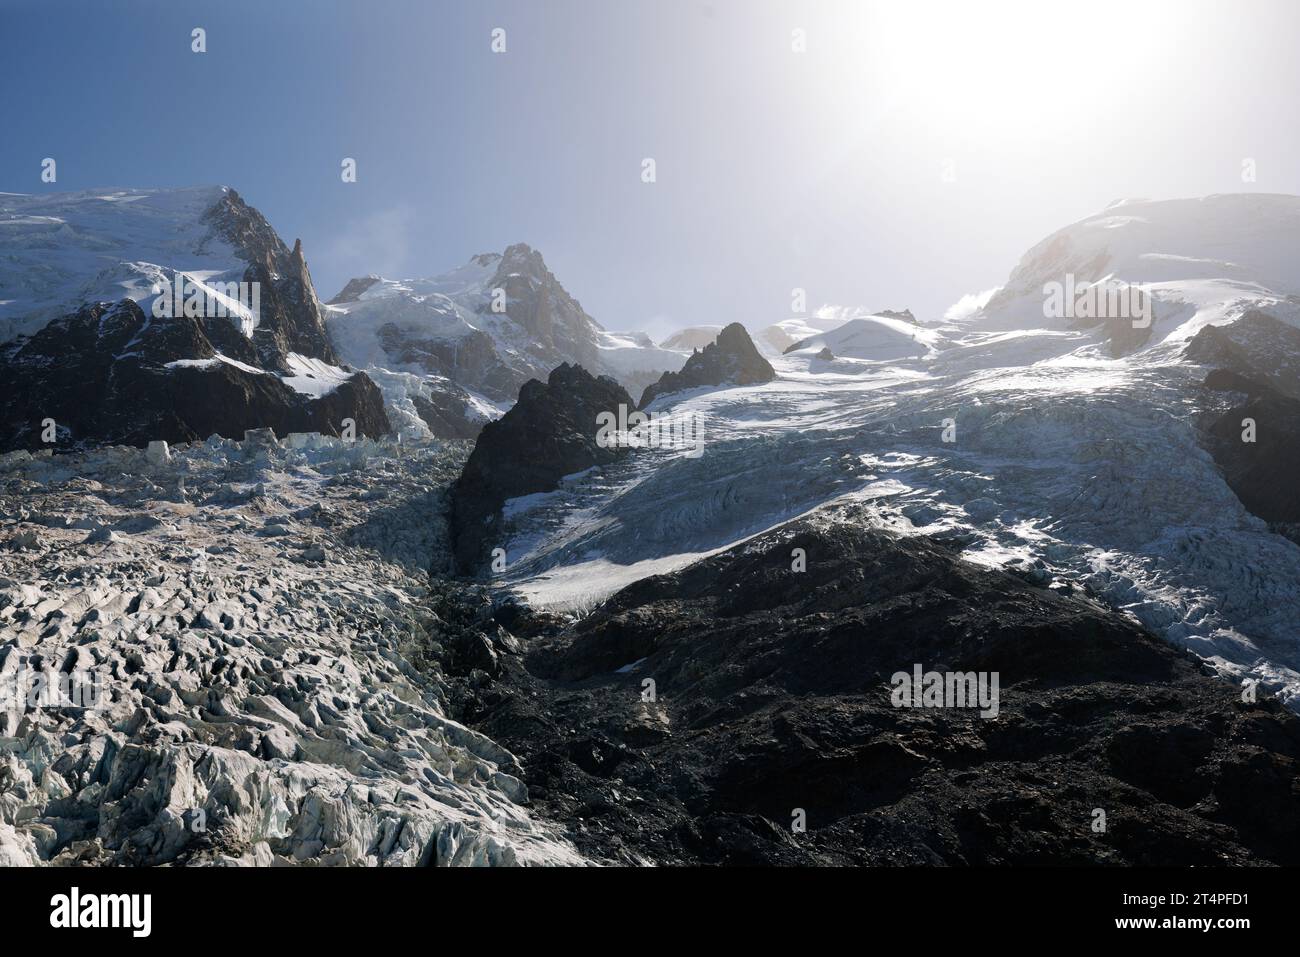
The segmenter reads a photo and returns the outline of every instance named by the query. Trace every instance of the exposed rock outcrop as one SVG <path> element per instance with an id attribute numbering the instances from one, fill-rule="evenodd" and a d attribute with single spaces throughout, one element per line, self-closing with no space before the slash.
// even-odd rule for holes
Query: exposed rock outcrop
<path id="1" fill-rule="evenodd" d="M 134 244 L 181 258 L 179 262 L 120 262 L 107 270 L 128 285 L 145 276 L 154 280 L 153 296 L 143 297 L 147 287 L 116 303 L 90 302 L 0 346 L 0 397 L 7 414 L 0 426 L 0 449 L 126 444 L 141 446 L 152 440 L 186 442 L 216 434 L 238 439 L 248 429 L 270 427 L 282 435 L 298 430 L 340 435 L 351 418 L 358 435 L 380 436 L 391 430 L 379 391 L 365 374 L 341 368 L 328 337 L 300 242 L 287 249 L 268 222 L 232 189 L 178 190 L 169 207 L 167 191 L 143 192 L 139 202 L 154 202 L 160 211 L 156 220 L 99 219 L 85 212 L 87 226 L 63 239 L 71 269 L 98 265 L 77 244 L 96 249 L 94 232 L 127 223 Z M 173 286 L 197 256 L 246 266 L 222 273 L 231 282 L 257 283 L 256 311 L 243 301 L 230 306 L 250 311 L 232 314 L 211 287 L 198 285 L 199 308 L 173 306 Z M 193 248 L 166 246 L 171 232 L 193 236 Z M 88 200 L 75 193 L 68 203 L 78 209 Z M 99 241 L 104 244 L 123 245 L 119 237 L 106 235 Z M 158 296 L 166 297 L 167 308 L 156 309 Z M 67 291 L 42 289 L 47 298 Z M 97 288 L 99 275 L 86 288 Z"/>
<path id="2" fill-rule="evenodd" d="M 554 489 L 562 477 L 617 460 L 627 449 L 599 446 L 597 417 L 603 412 L 618 415 L 620 406 L 632 410 L 633 400 L 619 384 L 609 377 L 595 377 L 579 366 L 564 364 L 552 371 L 545 384 L 534 379 L 524 384 L 515 406 L 501 418 L 484 426 L 463 472 L 451 491 L 449 521 L 456 564 L 461 573 L 481 574 L 491 562 L 491 549 L 504 546 L 500 512 L 506 499 Z"/>
<path id="3" fill-rule="evenodd" d="M 1260 310 L 1250 310 L 1230 324 L 1204 327 L 1191 339 L 1183 351 L 1184 358 L 1220 370 L 1225 370 L 1253 380 L 1283 395 L 1300 398 L 1300 330 Z"/>
<path id="4" fill-rule="evenodd" d="M 252 338 L 264 367 L 287 371 L 284 360 L 288 353 L 296 353 L 337 365 L 338 361 L 325 329 L 324 320 L 299 239 L 290 251 L 260 212 L 246 204 L 234 189 L 228 189 L 204 217 L 249 265 L 243 281 L 261 283 L 261 314 Z"/>
<path id="5" fill-rule="evenodd" d="M 339 293 L 327 302 L 328 305 L 335 305 L 358 301 L 364 293 L 377 283 L 381 281 L 379 277 L 372 274 L 365 277 L 358 277 L 350 279 Z"/>
<path id="6" fill-rule="evenodd" d="M 390 431 L 381 395 L 365 374 L 355 373 L 319 396 L 299 393 L 270 371 L 258 368 L 255 347 L 226 320 L 182 317 L 151 321 L 134 301 L 125 300 L 115 305 L 97 303 L 49 324 L 31 338 L 15 341 L 0 356 L 0 403 L 7 411 L 0 428 L 0 450 L 104 444 L 146 445 L 151 439 L 185 443 L 216 434 L 234 438 L 253 428 L 270 427 L 282 435 L 295 431 L 316 431 L 330 435 L 341 435 L 344 419 L 354 419 L 357 435 L 379 436 Z M 46 442 L 48 421 L 53 420 L 54 443 Z"/>
<path id="7" fill-rule="evenodd" d="M 654 384 L 646 388 L 642 395 L 640 407 L 644 408 L 660 396 L 671 393 L 704 386 L 737 385 L 751 385 L 770 381 L 775 378 L 775 371 L 771 365 L 759 352 L 742 323 L 733 323 L 723 328 L 716 340 L 701 351 L 694 351 L 679 373 L 667 372 Z"/>
<path id="8" fill-rule="evenodd" d="M 1196 865 L 1300 863 L 1300 719 L 1270 698 L 1244 703 L 1239 687 L 1207 676 L 1197 662 L 1084 596 L 1053 593 L 1006 574 L 966 563 L 935 541 L 871 530 L 861 516 L 845 514 L 832 524 L 816 519 L 789 524 L 673 574 L 639 581 L 570 628 L 533 641 L 523 663 L 508 661 L 502 681 L 480 693 L 474 725 L 519 754 L 538 812 L 569 823 L 569 836 L 589 855 L 626 862 L 758 864 Z M 895 707 L 891 677 L 918 665 L 927 671 L 999 674 L 999 709 L 995 718 L 966 707 Z M 806 572 L 791 571 L 794 548 L 807 555 Z M 802 811 L 807 833 L 791 830 Z"/>
<path id="9" fill-rule="evenodd" d="M 1300 330 L 1256 309 L 1225 326 L 1208 326 L 1199 331 L 1183 351 L 1186 358 L 1212 367 L 1205 380 L 1206 389 L 1217 394 L 1204 433 L 1206 445 L 1234 492 L 1249 511 L 1273 525 L 1274 530 L 1300 542 L 1300 495 L 1296 491 L 1300 465 Z"/>

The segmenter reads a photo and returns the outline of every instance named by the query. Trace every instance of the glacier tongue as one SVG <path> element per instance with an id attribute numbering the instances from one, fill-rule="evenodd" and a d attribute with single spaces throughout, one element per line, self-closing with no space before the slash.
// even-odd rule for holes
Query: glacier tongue
<path id="1" fill-rule="evenodd" d="M 2 863 L 379 864 L 555 864 L 581 862 L 572 847 L 529 817 L 518 763 L 510 753 L 449 717 L 449 685 L 438 664 L 447 626 L 428 605 L 426 569 L 440 543 L 439 490 L 459 470 L 464 450 L 439 445 L 414 447 L 297 434 L 284 446 L 260 433 L 241 443 L 222 439 L 170 449 L 170 462 L 124 446 L 55 457 L 16 452 L 0 458 L 0 688 L 17 689 L 22 675 L 62 671 L 108 693 L 98 707 L 36 707 L 11 693 L 0 702 L 0 856 Z"/>

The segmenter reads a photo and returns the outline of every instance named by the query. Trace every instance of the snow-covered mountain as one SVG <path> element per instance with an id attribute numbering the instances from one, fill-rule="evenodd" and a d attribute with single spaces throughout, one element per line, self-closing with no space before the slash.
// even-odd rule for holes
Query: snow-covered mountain
<path id="1" fill-rule="evenodd" d="M 517 403 L 475 445 L 269 436 L 190 443 L 169 457 L 118 447 L 0 456 L 0 678 L 57 667 L 105 683 L 105 709 L 1 707 L 0 862 L 65 864 L 794 863 L 1223 863 L 1295 863 L 1297 721 L 1262 694 L 1300 708 L 1300 505 L 1292 489 L 1300 451 L 1300 323 L 1270 240 L 1297 200 L 1253 197 L 1264 239 L 1232 233 L 1233 201 L 1149 204 L 1138 219 L 1064 240 L 971 315 L 937 329 L 902 313 L 831 310 L 766 360 L 737 323 L 646 391 L 641 407 L 668 433 L 689 422 L 696 441 L 602 446 L 597 423 L 633 399 L 619 384 L 565 363 L 520 389 Z M 434 281 L 352 280 L 322 321 L 300 246 L 287 250 L 262 218 L 227 191 L 169 221 L 189 238 L 144 260 L 118 248 L 87 278 L 5 275 L 17 336 L 0 348 L 0 402 L 22 422 L 50 409 L 75 438 L 155 437 L 240 410 L 306 430 L 293 416 L 333 416 L 359 383 L 383 413 L 372 378 L 337 364 L 350 353 L 425 430 L 460 428 L 472 403 L 489 414 L 556 355 L 581 352 L 597 371 L 655 353 L 648 340 L 600 331 L 524 247 L 482 257 Z M 1150 291 L 1158 309 L 1151 335 L 1127 339 L 1117 324 L 1044 320 L 1041 287 L 1079 259 Z M 947 707 L 923 718 L 894 708 L 884 676 L 917 662 L 1000 674 L 1002 717 L 989 722 Z M 216 299 L 215 276 L 255 276 L 268 287 L 260 313 L 159 319 L 150 305 L 152 276 L 195 276 L 201 304 Z M 93 258 L 113 202 L 87 195 L 67 206 L 51 263 Z M 1202 256 L 1172 279 L 1125 229 L 1202 251 L 1233 235 L 1232 260 Z M 1099 793 L 1128 826 L 1099 841 L 1078 840 Z M 806 807 L 816 840 L 795 840 L 775 821 Z M 495 579 L 488 589 L 427 572 L 453 563 Z M 1206 675 L 1260 680 L 1258 707 Z M 1026 823 L 1024 797 L 1068 781 Z M 1182 236 L 1196 203 L 1221 211 Z M 1243 417 L 1258 425 L 1256 443 L 1240 441 Z"/>
<path id="2" fill-rule="evenodd" d="M 228 193 L 221 186 L 178 189 L 113 189 L 34 195 L 0 193 L 0 343 L 38 331 L 47 321 L 72 312 L 86 303 L 130 298 L 138 302 L 150 299 L 158 291 L 153 287 L 170 283 L 170 269 L 205 278 L 240 277 L 249 263 L 207 215 Z"/>
<path id="3" fill-rule="evenodd" d="M 836 305 L 823 305 L 810 315 L 802 315 L 779 321 L 763 328 L 753 338 L 760 351 L 767 355 L 782 355 L 798 343 L 838 329 L 851 320 L 868 317 L 899 321 L 909 326 L 919 325 L 910 310 L 897 311 L 889 309 L 873 311 L 859 307 Z"/>
<path id="4" fill-rule="evenodd" d="M 762 328 L 754 338 L 756 345 L 767 355 L 780 355 L 797 342 L 824 332 L 828 332 L 837 328 L 850 318 L 837 311 L 831 314 L 798 317 L 782 320 Z"/>
<path id="5" fill-rule="evenodd" d="M 1204 327 L 1235 319 L 1251 308 L 1263 308 L 1289 321 L 1300 320 L 1300 196 L 1269 194 L 1230 194 L 1168 201 L 1120 200 L 1100 213 L 1055 232 L 1027 251 L 1004 285 L 962 323 L 970 328 L 986 331 L 1039 328 L 1063 329 L 1082 328 L 1096 323 L 1045 316 L 1045 286 L 1073 276 L 1076 285 L 1111 282 L 1134 285 L 1153 300 L 1154 314 L 1149 332 L 1127 342 L 1127 349 L 1149 344 L 1179 347 Z"/>
<path id="6" fill-rule="evenodd" d="M 1300 366 L 1277 329 L 1300 326 L 1300 197 L 1250 195 L 1115 206 L 1034 246 L 1001 291 L 961 324 L 916 333 L 926 348 L 878 349 L 906 342 L 893 324 L 838 322 L 845 342 L 865 332 L 870 362 L 826 362 L 812 346 L 771 359 L 778 377 L 772 382 L 664 397 L 654 404 L 657 416 L 706 422 L 704 453 L 696 458 L 674 449 L 648 449 L 565 482 L 562 494 L 506 504 L 514 529 L 499 545 L 512 557 L 506 581 L 540 607 L 586 609 L 629 582 L 682 567 L 805 513 L 855 501 L 892 533 L 945 540 L 969 562 L 1009 569 L 1050 589 L 1090 594 L 1206 660 L 1226 676 L 1250 678 L 1300 704 L 1300 590 L 1300 548 L 1288 535 L 1281 464 L 1295 459 L 1286 403 L 1257 397 L 1258 443 L 1229 458 L 1217 447 L 1228 424 L 1239 447 L 1241 396 L 1204 383 L 1222 361 L 1188 346 L 1198 331 L 1258 311 L 1268 316 L 1249 337 L 1228 339 L 1234 372 L 1277 380 Z M 1109 277 L 1140 285 L 1155 301 L 1150 335 L 1115 349 L 1119 328 L 1092 321 L 1044 319 L 1043 284 L 1061 280 L 1064 269 L 1089 282 Z"/>
<path id="7" fill-rule="evenodd" d="M 941 336 L 937 332 L 889 315 L 872 315 L 852 318 L 830 331 L 818 333 L 796 342 L 783 351 L 787 354 L 801 354 L 823 359 L 847 359 L 874 362 L 923 357 L 931 353 L 941 343 Z"/>
<path id="8" fill-rule="evenodd" d="M 252 427 L 340 434 L 349 418 L 362 434 L 382 434 L 389 429 L 377 388 L 365 375 L 340 367 L 328 336 L 300 243 L 289 250 L 266 220 L 227 186 L 178 189 L 98 190 L 33 196 L 0 194 L 0 394 L 9 413 L 0 437 L 3 447 L 50 445 L 47 422 L 53 420 L 57 446 L 113 442 L 184 441 L 217 433 L 236 438 Z"/>
<path id="9" fill-rule="evenodd" d="M 373 371 L 393 414 L 405 426 L 419 430 L 421 422 L 438 432 L 421 412 L 421 406 L 432 401 L 461 409 L 461 418 L 475 428 L 507 408 L 529 378 L 545 382 L 551 371 L 563 363 L 579 364 L 596 374 L 610 375 L 635 394 L 666 371 L 678 369 L 690 351 L 656 346 L 644 333 L 610 333 L 585 312 L 548 269 L 539 251 L 518 243 L 499 253 L 478 254 L 461 266 L 435 277 L 400 281 L 371 276 L 351 280 L 328 304 L 327 327 L 342 358 L 353 366 Z"/>
<path id="10" fill-rule="evenodd" d="M 702 325 L 681 328 L 660 342 L 660 348 L 678 351 L 689 351 L 697 349 L 702 349 L 715 341 L 724 326 L 718 325 Z"/>

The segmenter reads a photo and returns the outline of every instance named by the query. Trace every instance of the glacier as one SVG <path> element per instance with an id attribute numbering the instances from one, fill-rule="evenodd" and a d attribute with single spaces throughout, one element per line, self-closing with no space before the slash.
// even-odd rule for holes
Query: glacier
<path id="1" fill-rule="evenodd" d="M 969 561 L 1014 570 L 1051 588 L 1086 590 L 1174 644 L 1196 653 L 1231 681 L 1253 679 L 1294 707 L 1300 706 L 1300 547 L 1245 510 L 1198 439 L 1198 390 L 1207 370 L 1181 356 L 1188 339 L 1206 325 L 1228 324 L 1253 308 L 1300 326 L 1300 283 L 1290 278 L 1300 245 L 1300 198 L 1237 196 L 1158 203 L 1132 203 L 1069 227 L 1033 248 L 1004 285 L 946 323 L 922 331 L 924 345 L 909 357 L 897 330 L 875 323 L 875 336 L 853 335 L 854 309 L 829 329 L 812 329 L 817 347 L 837 334 L 859 345 L 850 361 L 826 361 L 810 348 L 771 358 L 779 379 L 768 384 L 667 396 L 652 407 L 659 415 L 693 415 L 704 422 L 705 454 L 693 460 L 679 450 L 650 450 L 567 483 L 560 493 L 513 515 L 509 565 L 500 582 L 539 606 L 580 614 L 631 581 L 676 569 L 841 499 L 859 500 L 880 526 L 900 535 L 938 536 L 954 542 Z M 1088 282 L 1111 278 L 1137 284 L 1153 297 L 1157 316 L 1145 345 L 1116 357 L 1109 331 L 1044 318 L 1042 284 L 1076 268 Z"/>

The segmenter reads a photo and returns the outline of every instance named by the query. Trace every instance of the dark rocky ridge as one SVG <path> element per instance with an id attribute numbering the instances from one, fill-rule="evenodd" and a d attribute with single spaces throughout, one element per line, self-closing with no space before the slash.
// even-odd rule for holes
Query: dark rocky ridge
<path id="1" fill-rule="evenodd" d="M 524 653 L 493 623 L 476 627 L 493 651 L 494 682 L 471 682 L 460 692 L 461 717 L 519 755 L 537 813 L 563 823 L 581 850 L 608 861 L 699 864 L 1300 864 L 1300 719 L 1269 699 L 1247 705 L 1234 685 L 1204 675 L 1199 663 L 1081 595 L 1056 595 L 1008 575 L 965 563 L 934 541 L 886 536 L 847 511 L 834 523 L 794 522 L 671 575 L 647 579 L 625 589 L 584 620 L 566 629 L 511 602 L 496 617 L 517 635 L 535 635 Z M 1000 715 L 991 720 L 964 709 L 899 709 L 889 703 L 891 673 L 925 669 L 1000 672 Z M 791 550 L 806 549 L 807 572 L 791 572 Z M 806 811 L 808 832 L 791 833 L 794 808 Z M 1106 833 L 1092 832 L 1095 808 L 1106 811 Z M 641 700 L 645 678 L 656 681 L 656 702 Z"/>
<path id="2" fill-rule="evenodd" d="M 1184 349 L 1183 356 L 1191 361 L 1251 379 L 1283 395 L 1300 399 L 1300 330 L 1262 311 L 1252 309 L 1232 323 L 1222 326 L 1206 326 L 1195 335 Z M 1257 385 L 1252 391 L 1260 391 Z"/>
<path id="3" fill-rule="evenodd" d="M 355 421 L 358 435 L 380 436 L 391 430 L 378 388 L 362 372 L 320 398 L 300 394 L 277 377 L 290 369 L 285 358 L 291 352 L 333 364 L 338 361 L 328 337 L 300 242 L 288 249 L 262 215 L 229 188 L 201 217 L 209 228 L 196 253 L 214 239 L 226 241 L 247 264 L 241 281 L 260 283 L 259 321 L 250 340 L 226 317 L 148 317 L 134 300 L 91 304 L 52 321 L 32 335 L 8 342 L 0 353 L 0 402 L 7 414 L 0 426 L 0 450 L 49 447 L 41 441 L 41 421 L 52 417 L 60 430 L 56 450 L 70 445 L 121 444 L 142 445 L 153 439 L 184 443 L 216 434 L 239 439 L 247 429 L 269 427 L 282 435 L 292 431 L 315 431 L 338 436 L 347 417 Z M 218 353 L 257 372 L 219 361 L 212 366 L 165 367 L 176 360 L 210 360 Z"/>
<path id="4" fill-rule="evenodd" d="M 655 383 L 647 387 L 642 394 L 640 408 L 645 408 L 659 396 L 702 386 L 749 385 L 772 381 L 775 377 L 775 372 L 771 365 L 757 350 L 744 326 L 739 323 L 730 323 L 720 332 L 715 342 L 707 346 L 701 351 L 694 350 L 679 373 L 667 372 Z"/>
<path id="5" fill-rule="evenodd" d="M 261 316 L 252 338 L 263 367 L 284 371 L 284 355 L 293 352 L 337 365 L 338 360 L 325 329 L 322 314 L 299 239 L 290 252 L 261 213 L 246 204 L 232 188 L 203 216 L 215 233 L 225 239 L 249 265 L 243 277 L 245 282 L 261 282 Z"/>
<path id="6" fill-rule="evenodd" d="M 210 359 L 218 352 L 256 368 L 256 348 L 225 319 L 176 318 L 150 321 L 135 302 L 126 300 L 115 305 L 100 303 L 53 321 L 29 339 L 10 343 L 0 358 L 0 404 L 7 413 L 0 425 L 0 450 L 43 448 L 41 421 L 51 417 L 59 428 L 56 449 L 82 444 L 123 444 L 141 446 L 156 438 L 175 443 L 201 440 L 214 433 L 240 439 L 246 430 L 269 426 L 282 435 L 295 431 L 317 431 L 331 435 L 341 434 L 343 418 L 354 418 L 359 435 L 380 436 L 390 431 L 380 392 L 370 379 L 360 372 L 328 394 L 316 399 L 296 392 L 273 374 L 253 372 L 222 361 L 206 366 L 166 368 L 175 359 Z"/>
<path id="7" fill-rule="evenodd" d="M 372 287 L 375 283 L 380 281 L 380 277 L 371 274 L 365 277 L 357 277 L 348 281 L 340 292 L 327 302 L 332 305 L 357 301 L 365 291 Z"/>
<path id="8" fill-rule="evenodd" d="M 597 446 L 597 416 L 605 411 L 617 415 L 620 404 L 629 410 L 634 406 L 627 392 L 609 376 L 594 377 L 581 367 L 565 363 L 553 370 L 545 384 L 535 379 L 525 383 L 514 406 L 502 418 L 484 425 L 463 472 L 450 492 L 449 527 L 457 569 L 466 574 L 482 573 L 489 563 L 491 549 L 504 545 L 499 522 L 501 505 L 509 498 L 554 489 L 561 477 L 612 462 L 626 453 L 626 449 Z"/>
<path id="9" fill-rule="evenodd" d="M 1297 491 L 1297 478 L 1300 474 L 1300 331 L 1261 311 L 1251 311 L 1230 325 L 1201 329 L 1184 350 L 1185 358 L 1212 367 L 1205 380 L 1210 410 L 1201 440 L 1223 472 L 1225 480 L 1249 512 L 1270 523 L 1272 529 L 1300 543 L 1300 495 Z M 1255 442 L 1242 441 L 1247 418 L 1255 423 Z"/>
<path id="10" fill-rule="evenodd" d="M 470 406 L 470 397 L 453 383 L 447 382 L 431 392 L 428 398 L 413 392 L 410 397 L 417 413 L 433 435 L 440 438 L 456 440 L 477 438 L 485 422 L 469 418 L 466 411 Z"/>

